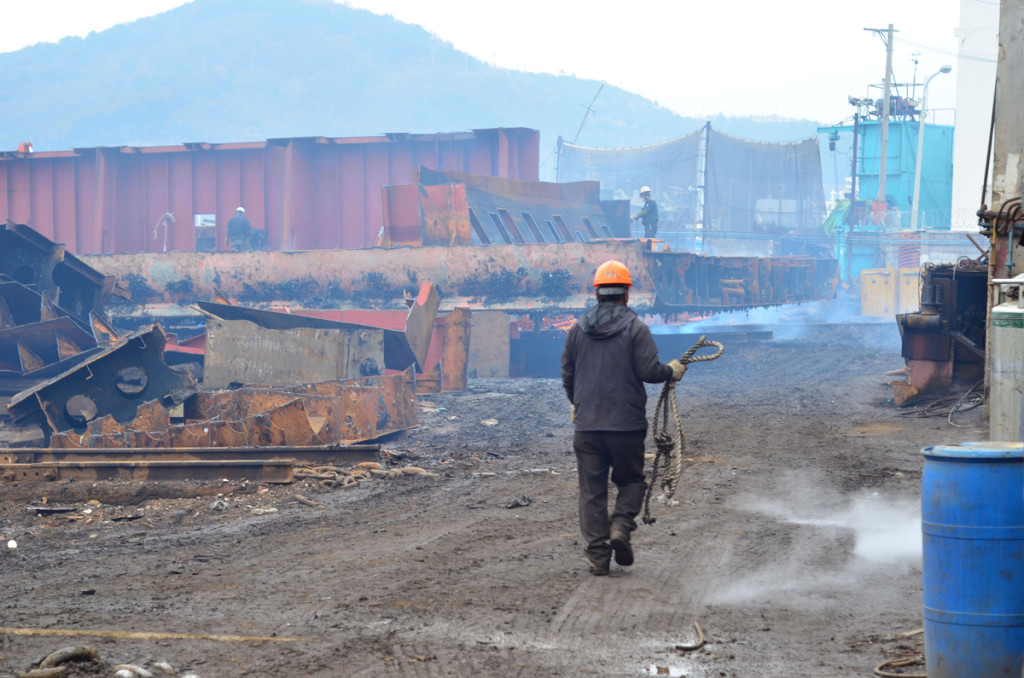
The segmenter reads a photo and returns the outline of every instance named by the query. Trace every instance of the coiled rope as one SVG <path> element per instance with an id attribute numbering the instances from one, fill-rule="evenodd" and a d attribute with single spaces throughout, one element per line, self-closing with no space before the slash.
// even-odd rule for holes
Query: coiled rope
<path id="1" fill-rule="evenodd" d="M 679 503 L 673 498 L 682 470 L 682 463 L 685 450 L 686 439 L 678 409 L 675 391 L 676 382 L 670 378 L 663 386 L 655 411 L 653 426 L 654 432 L 654 439 L 657 449 L 644 501 L 644 512 L 642 518 L 643 524 L 652 524 L 657 520 L 650 514 L 650 502 L 659 473 L 663 468 L 662 491 L 657 500 L 672 506 Z M 720 342 L 707 340 L 703 334 L 699 339 L 679 360 L 685 368 L 691 363 L 714 360 L 723 355 L 724 347 Z M 697 349 L 714 346 L 718 350 L 710 355 L 696 356 Z M 670 412 L 679 440 L 674 440 L 669 430 L 669 418 Z"/>

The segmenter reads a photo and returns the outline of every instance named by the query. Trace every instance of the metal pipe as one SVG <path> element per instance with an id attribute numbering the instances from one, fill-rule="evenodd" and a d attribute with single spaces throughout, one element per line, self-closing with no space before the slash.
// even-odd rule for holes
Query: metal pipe
<path id="1" fill-rule="evenodd" d="M 882 116 L 881 121 L 881 135 L 880 142 L 881 146 L 878 189 L 876 197 L 876 202 L 886 202 L 887 167 L 888 153 L 888 139 L 890 108 L 892 61 L 893 51 L 893 24 L 888 25 L 886 44 L 887 52 Z"/>

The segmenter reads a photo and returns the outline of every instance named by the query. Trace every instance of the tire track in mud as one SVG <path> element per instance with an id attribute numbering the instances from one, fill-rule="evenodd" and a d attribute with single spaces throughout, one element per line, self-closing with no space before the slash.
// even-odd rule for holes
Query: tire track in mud
<path id="1" fill-rule="evenodd" d="M 700 619 L 711 593 L 722 583 L 733 555 L 736 534 L 708 529 L 707 514 L 715 511 L 714 507 L 693 506 L 685 500 L 676 507 L 652 506 L 652 511 L 658 519 L 654 525 L 641 525 L 632 538 L 637 562 L 627 569 L 613 565 L 610 577 L 590 577 L 581 583 L 553 618 L 548 629 L 547 640 L 567 648 L 585 647 L 618 664 L 623 672 L 638 672 L 643 667 L 668 662 L 686 665 L 686 675 L 695 678 L 705 675 L 695 659 L 674 655 L 674 645 L 694 642 L 693 622 Z M 727 481 L 728 467 L 715 466 L 701 471 L 701 477 L 693 481 L 716 486 Z M 631 667 L 624 662 L 633 657 Z"/>

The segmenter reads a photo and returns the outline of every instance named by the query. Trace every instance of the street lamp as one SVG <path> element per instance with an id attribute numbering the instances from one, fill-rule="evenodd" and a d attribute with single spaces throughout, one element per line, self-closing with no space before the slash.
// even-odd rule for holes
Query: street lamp
<path id="1" fill-rule="evenodd" d="M 924 122 L 926 111 L 928 86 L 931 80 L 940 74 L 948 73 L 952 70 L 950 65 L 944 65 L 936 72 L 927 78 L 923 86 L 921 108 L 919 119 L 918 136 L 918 143 L 912 204 L 911 222 L 910 226 L 911 230 L 916 230 L 918 226 L 919 205 L 923 147 L 924 143 Z"/>

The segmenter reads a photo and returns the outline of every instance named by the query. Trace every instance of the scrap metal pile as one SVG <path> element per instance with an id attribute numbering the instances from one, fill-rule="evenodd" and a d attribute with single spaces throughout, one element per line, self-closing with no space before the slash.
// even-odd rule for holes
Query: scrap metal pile
<path id="1" fill-rule="evenodd" d="M 122 337 L 101 316 L 104 301 L 118 291 L 111 278 L 99 274 L 29 228 L 9 222 L 0 234 L 0 392 L 7 395 L 8 432 L 33 432 L 20 438 L 9 434 L 0 459 L 0 476 L 4 481 L 133 479 L 184 480 L 239 478 L 269 482 L 291 482 L 295 463 L 330 464 L 369 461 L 379 448 L 360 444 L 417 426 L 414 365 L 425 363 L 438 305 L 437 292 L 430 286 L 411 306 L 405 332 L 239 307 L 222 303 L 200 303 L 201 310 L 209 318 L 205 341 L 204 391 L 187 368 L 167 365 L 164 358 L 169 339 L 159 324 L 150 324 Z M 62 297 L 70 303 L 70 310 L 58 305 Z"/>

